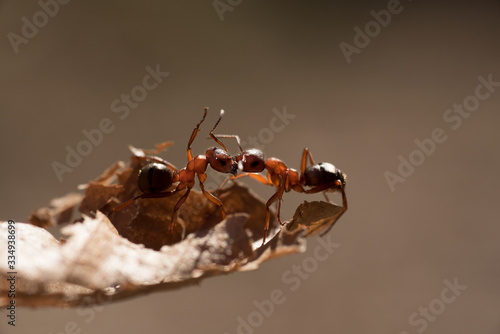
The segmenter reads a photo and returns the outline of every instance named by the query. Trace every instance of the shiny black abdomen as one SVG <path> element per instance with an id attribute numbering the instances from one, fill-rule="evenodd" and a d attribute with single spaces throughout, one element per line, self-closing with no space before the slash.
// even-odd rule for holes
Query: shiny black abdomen
<path id="1" fill-rule="evenodd" d="M 162 164 L 153 163 L 145 166 L 139 171 L 138 178 L 138 185 L 140 190 L 144 193 L 157 193 L 163 191 L 167 189 L 172 185 L 173 173 L 168 167 Z"/>
<path id="2" fill-rule="evenodd" d="M 305 185 L 310 186 L 316 186 L 321 185 L 339 180 L 340 180 L 341 176 L 341 172 L 333 165 L 329 163 L 317 163 L 306 168 L 304 173 L 305 181 Z"/>

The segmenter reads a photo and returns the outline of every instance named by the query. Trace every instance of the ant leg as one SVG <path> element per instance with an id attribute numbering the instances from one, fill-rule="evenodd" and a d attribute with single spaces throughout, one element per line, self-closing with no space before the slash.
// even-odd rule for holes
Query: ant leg
<path id="1" fill-rule="evenodd" d="M 341 194 L 342 192 L 343 205 L 343 209 L 341 213 L 337 216 L 337 220 L 338 219 L 347 211 L 348 207 L 346 193 L 345 195 L 345 190 L 340 181 L 334 181 L 336 182 L 332 182 L 322 185 L 316 187 L 308 190 L 304 190 L 305 193 L 317 193 L 325 190 L 329 188 L 333 188 L 336 187 L 340 188 Z M 322 236 L 329 232 L 333 225 L 331 225 L 326 231 L 321 234 L 321 236 Z"/>
<path id="2" fill-rule="evenodd" d="M 171 221 L 170 234 L 173 239 L 174 229 L 175 219 L 175 215 L 176 213 L 185 201 L 189 195 L 191 188 L 187 188 L 187 190 L 185 194 L 180 198 L 176 204 L 172 213 Z M 177 189 L 172 192 L 177 192 L 179 188 L 175 188 Z"/>
<path id="3" fill-rule="evenodd" d="M 267 178 L 260 174 L 256 173 L 243 173 L 235 176 L 231 176 L 230 179 L 233 180 L 238 178 L 247 177 L 247 176 L 254 179 L 263 184 L 268 185 L 274 186 L 274 184 Z"/>
<path id="4" fill-rule="evenodd" d="M 225 146 L 213 133 L 216 128 L 220 122 L 224 114 L 224 110 L 221 109 L 219 118 L 218 119 L 211 131 L 210 130 L 209 136 L 216 142 L 220 145 L 221 145 L 225 152 L 226 151 L 227 153 L 227 149 Z"/>
<path id="5" fill-rule="evenodd" d="M 340 185 L 342 194 L 343 202 L 343 211 L 339 214 L 337 219 L 338 219 L 346 212 L 348 208 L 346 195 L 345 192 L 344 187 Z M 328 233 L 333 226 L 333 224 L 329 226 L 326 231 L 320 234 L 321 237 Z"/>
<path id="6" fill-rule="evenodd" d="M 266 206 L 266 214 L 264 232 L 263 240 L 262 245 L 266 244 L 265 243 L 267 232 L 269 228 L 270 212 L 269 208 L 278 198 L 280 202 L 281 200 L 284 188 L 280 187 L 276 193 L 267 201 Z"/>
<path id="7" fill-rule="evenodd" d="M 277 192 L 270 198 L 266 204 L 266 219 L 264 231 L 263 244 L 265 243 L 266 236 L 269 226 L 269 222 L 270 218 L 269 209 L 270 205 L 274 203 L 279 198 L 277 217 L 280 224 L 285 225 L 281 222 L 280 215 L 280 211 L 282 198 L 285 187 L 289 182 L 287 173 L 285 181 L 281 182 L 281 184 L 278 188 Z M 269 173 L 267 178 L 260 174 L 254 173 L 244 173 L 236 176 L 231 177 L 231 179 L 235 179 L 248 176 L 254 179 L 263 184 L 268 185 L 274 186 L 275 185 L 272 181 Z"/>
<path id="8" fill-rule="evenodd" d="M 191 145 L 195 138 L 197 134 L 200 130 L 200 126 L 206 118 L 208 110 L 208 107 L 205 107 L 204 110 L 204 114 L 200 122 L 197 124 L 192 133 L 190 139 L 188 143 L 187 154 L 187 159 L 189 163 L 192 159 L 193 161 L 193 157 L 191 149 Z"/>
<path id="9" fill-rule="evenodd" d="M 324 191 L 327 189 L 336 188 L 340 188 L 341 191 L 343 191 L 343 188 L 341 183 L 339 182 L 341 181 L 333 181 L 315 187 L 311 189 L 304 190 L 304 193 L 310 194 L 317 193 L 323 191 Z"/>
<path id="10" fill-rule="evenodd" d="M 262 245 L 264 245 L 266 238 L 267 232 L 269 228 L 270 213 L 269 208 L 278 198 L 281 203 L 282 196 L 284 189 L 284 182 L 279 188 L 277 192 L 267 201 L 266 206 L 266 213 L 263 242 Z M 254 179 L 263 184 L 268 185 L 274 186 L 274 185 L 269 178 L 265 178 L 263 175 L 255 173 L 245 173 L 235 176 L 231 177 L 231 179 L 235 179 L 248 176 Z M 278 210 L 278 218 L 279 216 L 280 204 L 279 203 Z M 280 219 L 278 219 L 281 225 Z"/>
<path id="11" fill-rule="evenodd" d="M 310 152 L 308 148 L 304 148 L 304 149 L 301 161 L 301 173 L 304 174 L 306 168 L 307 162 L 307 158 L 308 156 L 312 164 L 314 164 L 314 161 Z"/>
<path id="12" fill-rule="evenodd" d="M 116 207 L 115 207 L 109 212 L 105 215 L 109 217 L 110 215 L 119 211 L 123 209 L 132 203 L 136 200 L 140 198 L 141 198 L 142 195 L 137 195 L 139 196 L 136 196 L 131 199 L 130 199 Z"/>
<path id="13" fill-rule="evenodd" d="M 217 188 L 214 192 L 217 196 L 219 194 L 221 190 L 225 185 L 231 178 L 230 176 L 229 176 L 225 178 Z"/>
<path id="14" fill-rule="evenodd" d="M 323 193 L 326 189 L 333 188 L 339 188 L 342 194 L 343 202 L 343 210 L 341 214 L 342 214 L 346 211 L 347 211 L 348 206 L 347 204 L 347 200 L 344 188 L 341 182 L 339 181 L 333 181 L 335 182 L 330 182 L 316 187 L 311 189 L 305 190 L 304 191 L 304 192 L 309 194 L 316 193 L 323 191 Z"/>
<path id="15" fill-rule="evenodd" d="M 221 210 L 223 220 L 225 219 L 226 215 L 224 210 L 222 201 L 209 192 L 205 190 L 205 188 L 202 182 L 200 180 L 200 184 L 199 184 L 202 191 L 206 198 L 218 206 Z"/>
<path id="16" fill-rule="evenodd" d="M 237 142 L 240 152 L 243 152 L 241 145 L 239 136 L 235 135 L 229 135 L 217 134 L 217 135 L 213 133 L 216 128 L 220 122 L 224 114 L 224 110 L 221 110 L 220 115 L 216 123 L 211 131 L 210 130 L 209 136 L 220 145 L 221 145 L 224 150 L 224 151 L 228 152 L 226 147 L 225 146 L 218 138 L 218 137 L 223 138 L 234 138 Z"/>
<path id="17" fill-rule="evenodd" d="M 113 208 L 113 210 L 106 215 L 108 216 L 111 214 L 121 210 L 132 203 L 136 200 L 146 198 L 164 198 L 169 197 L 175 194 L 184 188 L 180 188 L 181 184 L 174 190 L 168 192 L 152 193 L 144 193 L 133 198 L 123 203 L 117 207 Z M 173 233 L 175 221 L 175 214 L 186 200 L 190 192 L 191 188 L 188 188 L 185 194 L 180 198 L 176 204 L 172 213 L 170 232 L 171 236 L 173 236 Z"/>
<path id="18" fill-rule="evenodd" d="M 115 213 L 123 209 L 132 203 L 136 200 L 144 198 L 164 198 L 169 197 L 175 194 L 179 189 L 175 189 L 175 190 L 167 192 L 151 193 L 144 193 L 140 195 L 134 197 L 114 208 L 106 215 L 109 216 L 113 213 Z"/>
<path id="19" fill-rule="evenodd" d="M 159 157 L 155 156 L 151 156 L 145 155 L 147 156 L 134 156 L 133 158 L 138 160 L 142 160 L 148 162 L 153 162 L 165 165 L 166 166 L 170 169 L 176 172 L 179 170 L 174 166 L 174 165 L 163 159 Z"/>
<path id="20" fill-rule="evenodd" d="M 231 138 L 235 139 L 240 150 L 240 152 L 243 152 L 240 139 L 238 135 L 230 135 L 218 134 L 216 135 L 214 134 L 210 136 L 213 138 L 216 136 L 219 138 Z M 224 147 L 224 145 L 222 145 L 218 139 L 214 139 L 219 143 Z"/>
<path id="21" fill-rule="evenodd" d="M 280 188 L 279 188 L 281 192 L 279 198 L 278 204 L 277 219 L 281 226 L 285 225 L 285 223 L 282 223 L 280 216 L 280 212 L 282 199 L 283 194 L 285 189 L 289 189 L 289 174 L 287 171 L 286 175 L 285 180 L 281 185 Z"/>

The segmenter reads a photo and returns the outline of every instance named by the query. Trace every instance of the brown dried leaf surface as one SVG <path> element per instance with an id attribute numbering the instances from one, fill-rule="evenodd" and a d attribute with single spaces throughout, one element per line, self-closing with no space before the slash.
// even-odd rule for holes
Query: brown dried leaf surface
<path id="1" fill-rule="evenodd" d="M 48 306 L 83 306 L 123 299 L 153 291 L 178 288 L 199 282 L 203 278 L 236 271 L 254 270 L 263 262 L 278 256 L 306 251 L 305 237 L 326 230 L 338 219 L 341 208 L 322 202 L 305 203 L 301 205 L 286 228 L 280 229 L 273 216 L 266 244 L 261 246 L 265 219 L 265 204 L 247 188 L 238 184 L 222 189 L 216 194 L 223 202 L 227 217 L 223 222 L 219 208 L 205 198 L 202 193 L 193 190 L 180 210 L 176 220 L 174 238 L 170 237 L 169 228 L 173 207 L 182 194 L 162 199 L 143 199 L 108 217 L 103 213 L 138 193 L 136 182 L 138 170 L 147 162 L 137 157 L 159 153 L 172 143 L 158 144 L 155 150 L 131 149 L 134 155 L 128 165 L 121 162 L 116 163 L 95 180 L 84 186 L 85 195 L 72 193 L 52 201 L 49 207 L 37 210 L 30 218 L 31 224 L 16 223 L 16 256 L 23 259 L 16 268 L 16 305 L 37 307 Z M 67 221 L 76 205 L 83 217 L 61 229 L 66 238 L 61 242 L 43 228 Z M 3 260 L 0 264 L 0 306 L 7 306 L 9 288 L 7 263 Z M 0 240 L 0 257 L 7 258 L 7 237 Z M 0 235 L 8 236 L 8 224 L 0 221 Z"/>
<path id="2" fill-rule="evenodd" d="M 44 228 L 48 228 L 54 225 L 66 223 L 70 221 L 74 208 L 81 202 L 83 195 L 79 193 L 70 193 L 62 197 L 53 199 L 50 203 L 48 207 L 41 208 L 37 210 L 30 216 L 29 220 L 31 224 Z"/>

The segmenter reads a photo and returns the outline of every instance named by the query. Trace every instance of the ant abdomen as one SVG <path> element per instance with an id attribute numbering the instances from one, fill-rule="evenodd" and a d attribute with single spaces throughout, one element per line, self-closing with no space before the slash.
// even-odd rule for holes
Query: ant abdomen
<path id="1" fill-rule="evenodd" d="M 339 181 L 345 186 L 345 174 L 343 173 L 332 164 L 323 162 L 324 163 L 320 163 L 314 164 L 306 168 L 304 172 L 305 186 L 318 186 Z"/>
<path id="2" fill-rule="evenodd" d="M 156 163 L 151 163 L 141 168 L 138 174 L 138 186 L 140 190 L 144 193 L 156 193 L 164 191 L 168 189 L 173 183 L 173 179 L 174 175 L 173 171 L 166 166 L 162 164 Z"/>

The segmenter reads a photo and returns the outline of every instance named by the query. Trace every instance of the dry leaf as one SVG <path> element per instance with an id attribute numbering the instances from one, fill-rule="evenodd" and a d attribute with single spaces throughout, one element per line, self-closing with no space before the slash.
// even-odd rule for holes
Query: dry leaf
<path id="1" fill-rule="evenodd" d="M 159 153 L 172 143 L 158 144 L 156 150 L 131 149 L 134 155 L 128 165 L 121 162 L 116 163 L 95 180 L 84 186 L 85 195 L 72 193 L 52 201 L 49 207 L 37 210 L 30 218 L 31 224 L 15 223 L 16 238 L 16 257 L 23 260 L 15 267 L 16 289 L 15 301 L 17 306 L 83 306 L 123 299 L 155 291 L 178 288 L 199 282 L 203 278 L 236 271 L 254 270 L 263 262 L 282 255 L 306 251 L 305 237 L 324 231 L 333 225 L 342 213 L 342 208 L 323 202 L 306 202 L 299 207 L 290 223 L 282 230 L 273 214 L 266 244 L 262 246 L 263 230 L 265 219 L 265 204 L 247 188 L 236 183 L 216 193 L 223 203 L 227 216 L 223 222 L 220 209 L 199 192 L 193 190 L 176 217 L 175 232 L 172 239 L 169 232 L 173 207 L 183 192 L 169 198 L 141 199 L 108 217 L 101 212 L 110 212 L 113 207 L 139 193 L 136 182 L 138 170 L 144 165 L 143 161 L 133 157 Z M 5 307 L 10 301 L 8 294 L 10 286 L 7 261 L 0 261 L 0 306 Z M 77 205 L 83 217 L 61 229 L 64 239 L 58 240 L 43 228 L 68 221 Z M 0 240 L 0 258 L 7 259 L 7 237 Z M 8 222 L 0 222 L 0 235 L 8 235 Z"/>

